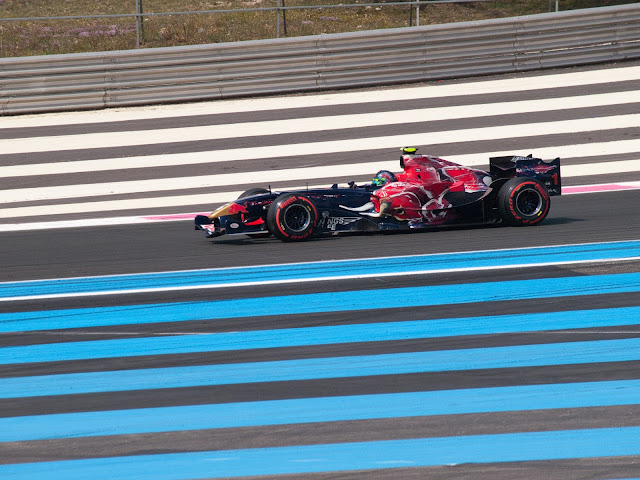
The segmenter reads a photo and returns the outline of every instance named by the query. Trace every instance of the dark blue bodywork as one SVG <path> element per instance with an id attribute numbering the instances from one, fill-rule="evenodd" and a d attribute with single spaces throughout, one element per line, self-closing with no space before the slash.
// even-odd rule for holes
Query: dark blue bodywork
<path id="1" fill-rule="evenodd" d="M 400 220 L 392 216 L 379 216 L 370 198 L 378 187 L 370 184 L 357 186 L 352 182 L 348 188 L 339 188 L 336 184 L 328 188 L 288 191 L 270 192 L 240 198 L 231 203 L 221 207 L 208 216 L 200 215 L 195 218 L 195 229 L 205 231 L 208 238 L 224 235 L 240 234 L 257 236 L 268 235 L 267 216 L 271 204 L 279 197 L 286 194 L 302 195 L 312 201 L 317 210 L 317 219 L 314 229 L 314 235 L 330 234 L 342 232 L 372 232 L 434 228 L 446 225 L 501 223 L 501 219 L 496 202 L 499 190 L 510 179 L 516 177 L 531 177 L 541 182 L 551 195 L 561 195 L 560 159 L 547 162 L 531 157 L 509 156 L 490 159 L 490 173 L 479 171 L 490 177 L 487 190 L 468 193 L 464 191 L 447 192 L 446 197 L 448 208 L 430 213 L 430 217 L 419 220 Z"/>

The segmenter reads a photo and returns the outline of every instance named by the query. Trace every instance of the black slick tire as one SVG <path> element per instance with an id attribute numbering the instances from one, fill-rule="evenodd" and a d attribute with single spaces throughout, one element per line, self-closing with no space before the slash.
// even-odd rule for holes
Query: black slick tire
<path id="1" fill-rule="evenodd" d="M 507 181 L 501 188 L 498 193 L 498 209 L 500 216 L 508 225 L 515 226 L 526 226 L 537 225 L 545 219 L 550 209 L 550 197 L 548 192 L 544 185 L 534 178 L 522 177 L 516 177 Z"/>
<path id="2" fill-rule="evenodd" d="M 289 242 L 302 241 L 308 239 L 313 233 L 317 223 L 318 217 L 318 213 L 316 207 L 312 201 L 303 195 L 295 194 L 283 194 L 274 200 L 270 206 L 267 215 L 267 226 L 271 234 L 282 241 Z"/>
<path id="3" fill-rule="evenodd" d="M 252 188 L 242 193 L 238 198 L 239 199 L 263 194 L 270 193 L 268 189 L 257 187 L 256 188 Z"/>

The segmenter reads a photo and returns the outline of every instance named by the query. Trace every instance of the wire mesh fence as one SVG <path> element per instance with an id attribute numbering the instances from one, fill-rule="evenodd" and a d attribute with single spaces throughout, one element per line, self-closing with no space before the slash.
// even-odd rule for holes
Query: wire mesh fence
<path id="1" fill-rule="evenodd" d="M 525 16 L 394 29 L 380 29 L 331 35 L 293 37 L 252 42 L 237 42 L 184 46 L 173 48 L 148 48 L 78 54 L 0 59 L 0 115 L 139 105 L 372 86 L 534 70 L 640 58 L 640 2 L 628 5 Z"/>
<path id="2" fill-rule="evenodd" d="M 515 3 L 495 0 L 354 0 L 344 3 L 340 0 L 252 0 L 230 2 L 226 0 L 104 0 L 100 2 L 85 0 L 73 1 L 73 8 L 55 9 L 55 0 L 37 0 L 27 3 L 16 0 L 0 0 L 0 57 L 117 50 L 136 48 L 218 43 L 238 41 L 300 36 L 413 26 L 430 23 L 445 23 L 508 16 L 518 11 L 504 4 Z M 524 13 L 541 13 L 560 9 L 559 0 L 533 0 L 535 9 Z M 46 14 L 33 16 L 33 12 Z M 531 1 L 519 0 L 530 5 Z"/>

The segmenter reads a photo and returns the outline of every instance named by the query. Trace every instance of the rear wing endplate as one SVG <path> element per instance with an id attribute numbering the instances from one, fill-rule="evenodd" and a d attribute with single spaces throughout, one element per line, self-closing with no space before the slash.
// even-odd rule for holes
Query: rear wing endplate
<path id="1" fill-rule="evenodd" d="M 550 161 L 545 161 L 541 159 L 535 158 L 531 155 L 526 157 L 513 155 L 511 156 L 494 157 L 490 158 L 490 174 L 494 180 L 501 178 L 526 177 L 530 177 L 535 178 L 545 185 L 550 195 L 561 195 L 561 182 L 560 157 Z"/>

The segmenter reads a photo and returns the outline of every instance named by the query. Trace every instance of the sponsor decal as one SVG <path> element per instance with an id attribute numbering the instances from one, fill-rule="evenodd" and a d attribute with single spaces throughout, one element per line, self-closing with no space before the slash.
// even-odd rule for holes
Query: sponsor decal
<path id="1" fill-rule="evenodd" d="M 335 231 L 338 226 L 349 225 L 356 222 L 361 218 L 357 217 L 333 217 L 325 216 L 323 211 L 323 218 L 319 222 L 319 226 L 326 228 L 330 230 Z"/>
<path id="2" fill-rule="evenodd" d="M 298 200 L 298 197 L 294 196 L 292 196 L 283 202 L 280 206 L 280 208 L 283 208 Z"/>
<path id="3" fill-rule="evenodd" d="M 211 233 L 215 233 L 216 232 L 216 228 L 215 224 L 203 224 L 205 225 L 200 225 L 200 227 L 207 231 Z"/>
<path id="4" fill-rule="evenodd" d="M 556 168 L 556 166 L 550 165 L 545 165 L 539 164 L 539 165 L 519 167 L 515 169 L 517 173 L 525 173 L 533 171 L 537 174 L 544 174 Z"/>

